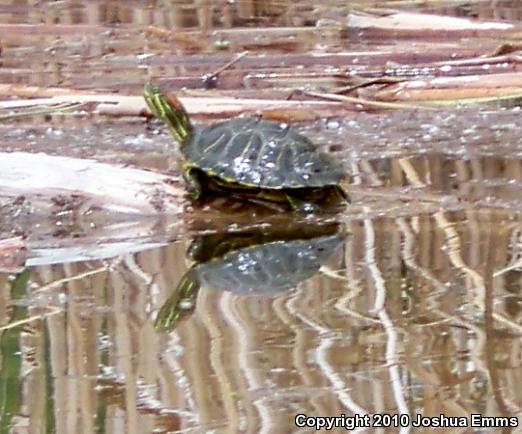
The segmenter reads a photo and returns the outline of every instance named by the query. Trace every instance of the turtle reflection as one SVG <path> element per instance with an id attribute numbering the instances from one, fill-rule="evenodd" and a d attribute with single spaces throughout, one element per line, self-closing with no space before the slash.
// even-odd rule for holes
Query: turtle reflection
<path id="1" fill-rule="evenodd" d="M 200 236 L 194 239 L 187 252 L 188 256 L 195 261 L 194 265 L 184 274 L 173 293 L 161 308 L 156 319 L 155 328 L 160 331 L 171 331 L 182 318 L 191 314 L 195 308 L 195 301 L 200 287 L 207 286 L 240 294 L 273 295 L 294 288 L 301 282 L 313 276 L 319 269 L 333 254 L 346 236 L 337 224 L 319 226 L 303 225 L 277 230 L 251 230 L 235 233 L 224 233 Z"/>

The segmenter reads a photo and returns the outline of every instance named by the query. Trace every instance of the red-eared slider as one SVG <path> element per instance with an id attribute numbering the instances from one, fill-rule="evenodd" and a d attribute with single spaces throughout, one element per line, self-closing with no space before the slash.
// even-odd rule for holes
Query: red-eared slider
<path id="1" fill-rule="evenodd" d="M 152 113 L 164 122 L 179 144 L 185 161 L 183 167 L 185 180 L 193 199 L 197 200 L 206 192 L 218 192 L 264 204 L 287 203 L 295 210 L 312 212 L 318 209 L 318 205 L 336 203 L 349 198 L 339 185 L 344 176 L 343 167 L 329 155 L 319 150 L 317 146 L 290 126 L 257 118 L 239 118 L 202 127 L 193 126 L 185 109 L 177 98 L 168 96 L 157 85 L 145 84 L 144 98 Z"/>
<path id="2" fill-rule="evenodd" d="M 188 249 L 188 255 L 197 262 L 184 274 L 173 293 L 162 306 L 155 321 L 155 328 L 160 331 L 171 331 L 181 319 L 191 314 L 195 307 L 195 302 L 199 289 L 204 286 L 245 295 L 272 296 L 296 287 L 299 283 L 313 276 L 319 269 L 333 254 L 346 236 L 336 225 L 294 227 L 290 225 L 276 231 L 251 230 L 232 234 L 216 234 L 197 237 Z"/>

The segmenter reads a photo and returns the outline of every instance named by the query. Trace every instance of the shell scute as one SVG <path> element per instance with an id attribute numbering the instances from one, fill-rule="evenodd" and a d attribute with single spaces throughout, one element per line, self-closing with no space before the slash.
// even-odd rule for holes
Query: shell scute
<path id="1" fill-rule="evenodd" d="M 279 123 L 249 118 L 235 120 L 217 123 L 205 128 L 197 129 L 182 147 L 182 152 L 186 160 L 194 167 L 198 167 L 205 172 L 249 186 L 278 189 L 312 187 L 319 187 L 338 184 L 344 174 L 340 165 L 331 157 L 323 152 L 307 138 L 295 131 L 292 127 L 279 125 Z"/>

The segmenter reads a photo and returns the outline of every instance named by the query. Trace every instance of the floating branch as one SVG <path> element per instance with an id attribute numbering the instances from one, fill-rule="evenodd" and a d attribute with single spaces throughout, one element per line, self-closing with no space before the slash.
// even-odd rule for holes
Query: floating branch
<path id="1" fill-rule="evenodd" d="M 16 208 L 24 205 L 26 201 L 36 200 L 40 202 L 45 201 L 55 212 L 68 211 L 82 214 L 95 209 L 99 209 L 117 213 L 151 215 L 151 214 L 179 212 L 182 205 L 183 188 L 177 186 L 177 179 L 149 171 L 88 160 L 57 156 L 50 156 L 42 153 L 2 152 L 0 156 L 0 200 L 7 198 L 12 200 L 11 207 Z M 4 205 L 1 210 L 6 213 L 9 205 Z"/>
<path id="2" fill-rule="evenodd" d="M 426 78 L 408 81 L 393 85 L 375 94 L 376 98 L 387 101 L 434 101 L 441 100 L 459 102 L 464 99 L 475 100 L 482 102 L 498 99 L 518 98 L 522 97 L 522 73 L 507 73 L 505 74 L 477 75 L 470 76 Z"/>
<path id="3" fill-rule="evenodd" d="M 373 15 L 367 14 L 349 13 L 347 20 L 348 28 L 369 30 L 373 32 L 377 35 L 379 31 L 382 39 L 382 32 L 388 32 L 396 36 L 410 36 L 421 35 L 425 38 L 428 36 L 441 36 L 471 37 L 506 34 L 518 30 L 513 24 L 500 22 L 487 22 L 474 20 L 465 18 L 409 12 L 398 12 L 392 11 L 386 14 L 382 10 L 378 10 L 378 14 Z"/>

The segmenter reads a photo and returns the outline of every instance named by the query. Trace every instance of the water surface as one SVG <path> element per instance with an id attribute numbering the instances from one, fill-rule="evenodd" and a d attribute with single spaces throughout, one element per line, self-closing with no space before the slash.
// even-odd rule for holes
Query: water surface
<path id="1" fill-rule="evenodd" d="M 209 205 L 201 210 L 188 205 L 182 215 L 115 220 L 72 219 L 68 214 L 44 220 L 31 208 L 17 214 L 0 206 L 0 232 L 3 237 L 21 235 L 30 251 L 9 254 L 10 264 L 0 276 L 0 366 L 0 428 L 1 432 L 96 433 L 283 433 L 316 431 L 294 426 L 296 415 L 324 416 L 389 414 L 464 416 L 477 413 L 487 416 L 519 417 L 522 405 L 522 302 L 520 289 L 522 264 L 522 130 L 517 102 L 477 107 L 454 107 L 441 110 L 355 110 L 349 115 L 296 123 L 297 128 L 341 161 L 351 175 L 345 184 L 354 202 L 345 210 L 310 218 L 269 213 L 237 205 L 227 212 Z M 206 93 L 200 76 L 214 70 L 242 49 L 252 50 L 242 64 L 220 76 L 217 92 L 237 91 L 239 95 L 267 96 L 266 92 L 285 92 L 296 83 L 266 81 L 268 76 L 243 77 L 266 56 L 265 73 L 295 71 L 303 53 L 376 50 L 392 43 L 334 29 L 350 9 L 340 1 L 321 7 L 304 2 L 241 2 L 215 6 L 193 2 L 88 3 L 44 2 L 29 6 L 20 3 L 0 6 L 1 23 L 36 25 L 17 29 L 0 27 L 3 42 L 0 78 L 3 83 L 139 94 L 144 81 L 153 78 L 174 89 L 184 87 Z M 43 114 L 2 122 L 2 151 L 19 150 L 98 159 L 180 174 L 175 144 L 160 125 L 140 118 Z M 269 259 L 285 256 L 280 270 L 245 259 L 244 270 L 265 266 L 266 284 L 251 283 L 251 291 L 240 292 L 240 281 L 209 274 L 185 300 L 183 317 L 161 332 L 156 325 L 159 314 L 198 259 L 186 252 L 196 239 L 214 234 L 229 251 L 288 239 L 294 226 L 335 227 L 340 239 L 307 273 L 283 286 L 283 272 L 299 262 L 279 249 Z M 518 2 L 456 2 L 377 2 L 373 5 L 489 19 L 521 20 Z M 438 428 L 437 432 L 522 432 L 520 427 L 497 428 Z M 192 35 L 191 39 L 150 37 L 148 25 Z M 411 426 L 362 429 L 358 432 L 427 432 Z M 308 69 L 340 68 L 336 56 L 324 56 Z M 264 233 L 251 245 L 237 241 L 237 233 Z M 288 36 L 267 32 L 251 40 L 255 28 L 291 30 Z M 293 238 L 313 239 L 305 229 Z M 215 254 L 213 266 L 220 267 L 222 255 Z M 497 40 L 482 42 L 494 48 Z"/>

